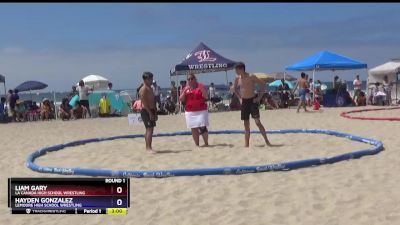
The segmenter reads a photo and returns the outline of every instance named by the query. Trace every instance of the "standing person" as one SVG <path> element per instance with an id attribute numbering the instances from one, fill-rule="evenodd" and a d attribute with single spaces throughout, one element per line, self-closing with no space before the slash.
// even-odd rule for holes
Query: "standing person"
<path id="1" fill-rule="evenodd" d="M 308 88 L 308 84 L 306 79 L 306 75 L 303 71 L 301 74 L 301 77 L 297 83 L 295 88 L 294 89 L 295 91 L 298 86 L 299 90 L 300 101 L 297 109 L 297 113 L 299 113 L 301 106 L 303 106 L 305 111 L 305 112 L 309 112 L 308 111 L 306 107 L 306 89 Z"/>
<path id="2" fill-rule="evenodd" d="M 176 105 L 178 97 L 177 94 L 178 96 L 178 91 L 176 87 L 176 85 L 174 81 L 171 81 L 171 90 L 170 90 L 171 92 L 172 102 Z"/>
<path id="3" fill-rule="evenodd" d="M 356 75 L 356 77 L 354 81 L 353 82 L 354 89 L 353 98 L 353 102 L 357 102 L 356 99 L 357 98 L 359 97 L 361 91 L 361 87 L 362 83 L 359 77 L 359 75 Z"/>
<path id="4" fill-rule="evenodd" d="M 11 107 L 11 102 L 13 94 L 13 90 L 11 88 L 8 92 L 6 102 L 7 100 L 8 108 L 9 112 L 8 113 L 12 118 L 13 116 L 13 111 L 14 109 L 12 108 Z M 14 107 L 15 108 L 15 104 Z"/>
<path id="5" fill-rule="evenodd" d="M 386 95 L 386 101 L 389 106 L 392 104 L 391 91 L 392 93 L 392 84 L 393 83 L 389 82 L 388 77 L 387 75 L 384 76 L 383 85 L 383 89 Z"/>
<path id="6" fill-rule="evenodd" d="M 157 105 L 157 108 L 160 109 L 161 107 L 161 97 L 160 99 L 161 90 L 159 86 L 157 84 L 155 80 L 153 80 L 153 82 L 152 87 L 155 98 L 155 101 Z"/>
<path id="7" fill-rule="evenodd" d="M 91 117 L 91 113 L 88 99 L 89 91 L 93 91 L 93 89 L 86 85 L 85 85 L 83 80 L 80 80 L 79 83 L 79 87 L 78 85 L 77 90 L 79 93 L 79 101 L 81 106 L 85 107 L 88 113 L 89 113 L 89 117 Z"/>
<path id="8" fill-rule="evenodd" d="M 153 74 L 150 72 L 144 72 L 142 76 L 144 84 L 139 91 L 139 96 L 142 104 L 141 115 L 144 124 L 146 129 L 145 136 L 146 150 L 150 153 L 157 153 L 152 148 L 152 138 L 155 125 L 156 127 L 157 115 L 156 104 L 155 99 L 155 95 L 151 86 L 153 81 Z"/>
<path id="9" fill-rule="evenodd" d="M 8 121 L 8 116 L 7 112 L 6 99 L 5 97 L 1 97 L 0 108 L 0 123 L 4 123 Z"/>
<path id="10" fill-rule="evenodd" d="M 304 90 L 306 90 L 306 94 L 305 96 L 306 100 L 306 104 L 309 106 L 310 106 L 311 100 L 310 87 L 308 82 L 308 85 L 306 89 Z M 305 78 L 306 82 L 310 81 L 309 80 L 309 76 L 307 73 Z"/>
<path id="11" fill-rule="evenodd" d="M 210 99 L 216 97 L 214 83 L 211 83 L 209 87 L 209 97 Z"/>
<path id="12" fill-rule="evenodd" d="M 242 62 L 238 62 L 235 67 L 235 70 L 238 76 L 235 79 L 234 85 L 235 93 L 238 97 L 241 102 L 241 118 L 244 122 L 245 134 L 245 147 L 249 147 L 250 133 L 250 123 L 249 121 L 250 113 L 260 131 L 267 145 L 271 147 L 271 145 L 267 137 L 265 129 L 263 125 L 260 120 L 259 105 L 265 91 L 265 83 L 255 76 L 253 75 L 249 75 L 245 70 L 245 64 Z M 256 90 L 256 84 L 259 84 L 261 86 L 261 90 L 259 94 L 255 94 Z M 236 88 L 240 85 L 240 91 Z"/>
<path id="13" fill-rule="evenodd" d="M 19 99 L 18 91 L 16 88 L 11 95 L 10 97 L 10 101 L 9 103 L 12 116 L 13 121 L 16 121 L 17 114 L 16 109 L 16 104 Z"/>
<path id="14" fill-rule="evenodd" d="M 109 117 L 111 112 L 111 106 L 110 102 L 107 97 L 105 93 L 100 100 L 99 105 L 99 116 L 102 117 Z"/>
<path id="15" fill-rule="evenodd" d="M 281 102 L 281 103 L 284 108 L 289 107 L 289 93 L 290 89 L 289 86 L 286 81 L 282 78 L 281 81 L 282 84 L 280 85 L 278 89 L 280 94 Z"/>
<path id="16" fill-rule="evenodd" d="M 199 138 L 201 134 L 205 144 L 204 146 L 208 146 L 208 131 L 207 126 L 209 125 L 208 116 L 208 112 L 206 100 L 208 98 L 208 94 L 203 84 L 197 82 L 197 80 L 194 74 L 187 75 L 188 84 L 183 90 L 180 96 L 180 100 L 185 103 L 185 115 L 187 127 L 191 129 L 192 133 L 192 136 L 196 146 L 199 146 Z"/>
<path id="17" fill-rule="evenodd" d="M 179 97 L 182 93 L 182 91 L 186 86 L 186 82 L 185 80 L 181 80 L 180 83 L 180 85 L 178 89 L 179 95 Z M 183 111 L 184 111 L 185 106 L 185 102 L 180 101 L 181 103 L 181 108 L 180 110 Z M 179 109 L 177 107 L 178 111 L 179 111 Z"/>

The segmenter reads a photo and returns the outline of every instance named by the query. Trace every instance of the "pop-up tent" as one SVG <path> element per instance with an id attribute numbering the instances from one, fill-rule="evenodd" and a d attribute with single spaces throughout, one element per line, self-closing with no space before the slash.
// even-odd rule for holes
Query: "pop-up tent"
<path id="1" fill-rule="evenodd" d="M 329 70 L 333 71 L 338 70 L 343 70 L 360 69 L 367 68 L 367 64 L 357 61 L 347 57 L 330 52 L 326 51 L 322 51 L 316 54 L 290 66 L 286 67 L 286 70 L 295 71 L 313 71 L 313 83 L 315 80 L 315 71 L 324 71 Z"/>
<path id="2" fill-rule="evenodd" d="M 396 83 L 395 89 L 392 89 L 392 97 L 393 95 L 394 97 L 393 92 L 395 92 L 396 100 L 397 103 L 398 91 L 398 87 L 397 89 L 398 83 L 398 76 L 400 73 L 400 59 L 393 59 L 381 65 L 375 67 L 369 70 L 368 75 L 367 85 L 369 86 L 369 85 L 377 82 L 382 83 L 383 81 L 384 76 L 388 76 L 388 81 Z"/>
<path id="3" fill-rule="evenodd" d="M 226 58 L 220 55 L 210 48 L 203 43 L 200 43 L 194 50 L 189 53 L 181 63 L 176 65 L 170 72 L 170 76 L 181 75 L 186 75 L 192 73 L 196 74 L 201 73 L 207 73 L 225 71 L 231 70 L 235 67 L 236 62 Z"/>
<path id="4" fill-rule="evenodd" d="M 89 75 L 81 79 L 84 81 L 85 85 L 87 85 L 91 87 L 95 90 L 106 90 L 108 89 L 108 85 L 110 81 L 102 76 L 98 75 Z M 79 83 L 76 84 L 79 85 Z"/>
<path id="5" fill-rule="evenodd" d="M 195 74 L 204 73 L 218 72 L 225 71 L 227 86 L 228 84 L 228 80 L 227 71 L 234 69 L 236 62 L 226 58 L 220 55 L 210 48 L 203 43 L 201 43 L 185 57 L 182 62 L 176 65 L 170 72 L 170 76 L 186 75 L 191 73 Z"/>

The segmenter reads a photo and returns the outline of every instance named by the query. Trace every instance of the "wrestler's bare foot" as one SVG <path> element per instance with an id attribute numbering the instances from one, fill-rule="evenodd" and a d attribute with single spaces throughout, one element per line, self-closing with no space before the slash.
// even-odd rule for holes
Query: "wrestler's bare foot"
<path id="1" fill-rule="evenodd" d="M 146 149 L 147 152 L 151 154 L 156 154 L 157 152 L 152 149 Z"/>

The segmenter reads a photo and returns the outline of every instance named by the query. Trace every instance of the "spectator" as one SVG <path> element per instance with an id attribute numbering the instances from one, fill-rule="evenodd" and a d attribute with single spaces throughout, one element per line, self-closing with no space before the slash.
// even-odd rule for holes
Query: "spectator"
<path id="1" fill-rule="evenodd" d="M 140 99 L 138 99 L 133 103 L 132 107 L 133 111 L 139 113 L 143 107 Z"/>
<path id="2" fill-rule="evenodd" d="M 70 105 L 69 104 L 68 98 L 63 98 L 62 100 L 62 104 L 60 106 L 59 112 L 59 116 L 63 121 L 71 119 L 72 115 L 72 109 Z"/>
<path id="3" fill-rule="evenodd" d="M 133 111 L 139 113 L 143 107 L 140 99 L 137 99 L 132 106 Z"/>
<path id="4" fill-rule="evenodd" d="M 22 122 L 26 121 L 26 117 L 27 109 L 25 106 L 24 101 L 18 99 L 16 102 L 15 109 L 16 117 L 16 121 Z"/>
<path id="5" fill-rule="evenodd" d="M 353 101 L 356 102 L 357 102 L 356 98 L 358 98 L 360 94 L 361 90 L 361 87 L 362 83 L 359 77 L 359 75 L 356 75 L 356 77 L 354 81 L 353 82 L 354 90 L 353 97 Z"/>
<path id="6" fill-rule="evenodd" d="M 111 112 L 111 105 L 109 100 L 108 100 L 106 95 L 103 95 L 101 99 L 100 98 L 99 107 L 99 116 L 102 117 L 109 117 L 109 116 Z"/>
<path id="7" fill-rule="evenodd" d="M 12 116 L 13 121 L 16 121 L 16 110 L 15 112 L 16 103 L 19 99 L 18 91 L 16 88 L 11 95 L 10 98 L 9 104 Z"/>
<path id="8" fill-rule="evenodd" d="M 45 98 L 42 103 L 40 113 L 42 120 L 50 120 L 51 118 L 51 116 L 53 112 L 50 101 L 46 98 Z"/>
<path id="9" fill-rule="evenodd" d="M 85 110 L 89 113 L 89 117 L 91 117 L 91 113 L 88 99 L 89 91 L 93 91 L 93 89 L 86 85 L 85 85 L 83 80 L 80 80 L 79 83 L 79 87 L 78 85 L 77 89 L 79 93 L 79 98 L 81 106 L 85 107 L 88 110 Z"/>
<path id="10" fill-rule="evenodd" d="M 366 106 L 367 100 L 364 92 L 360 91 L 359 96 L 358 98 L 357 96 L 357 106 Z"/>
<path id="11" fill-rule="evenodd" d="M 393 104 L 392 103 L 392 99 L 391 95 L 392 89 L 392 84 L 393 83 L 389 82 L 388 77 L 386 74 L 384 77 L 383 84 L 383 88 L 384 92 L 386 95 L 386 103 L 389 105 Z"/>
<path id="12" fill-rule="evenodd" d="M 211 83 L 209 89 L 209 98 L 211 99 L 215 97 L 216 97 L 216 92 L 215 94 L 216 91 L 214 85 L 214 83 Z"/>
<path id="13" fill-rule="evenodd" d="M 177 102 L 177 96 L 178 98 L 177 94 L 178 95 L 177 91 L 178 91 L 176 87 L 176 85 L 174 81 L 171 81 L 171 91 L 170 89 L 171 93 L 172 101 L 175 105 Z"/>
<path id="14" fill-rule="evenodd" d="M 153 80 L 153 82 L 152 87 L 155 98 L 156 106 L 159 110 L 161 107 L 161 99 L 160 94 L 161 96 L 161 90 L 159 86 L 157 84 L 155 80 Z"/>
<path id="15" fill-rule="evenodd" d="M 74 110 L 73 108 L 73 115 L 74 119 L 82 119 L 86 118 L 87 111 L 86 107 L 82 106 L 80 102 L 78 102 L 76 107 L 75 108 Z"/>
<path id="16" fill-rule="evenodd" d="M 72 86 L 72 90 L 68 95 L 68 101 L 70 101 L 75 95 L 79 95 L 79 91 L 78 93 L 77 88 L 74 84 L 74 86 Z"/>
<path id="17" fill-rule="evenodd" d="M 5 97 L 1 97 L 0 106 L 0 123 L 3 123 L 8 122 L 8 117 L 6 103 L 6 99 Z"/>

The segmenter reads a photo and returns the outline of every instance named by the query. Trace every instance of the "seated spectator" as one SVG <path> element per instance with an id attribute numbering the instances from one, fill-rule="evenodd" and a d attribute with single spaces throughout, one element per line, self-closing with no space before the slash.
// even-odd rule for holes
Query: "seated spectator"
<path id="1" fill-rule="evenodd" d="M 110 102 L 104 94 L 100 100 L 99 105 L 99 116 L 102 117 L 109 117 L 111 112 L 111 106 Z"/>
<path id="2" fill-rule="evenodd" d="M 54 101 L 50 101 L 51 110 L 50 119 L 55 119 L 56 106 L 55 105 Z"/>
<path id="3" fill-rule="evenodd" d="M 63 121 L 71 119 L 72 115 L 72 109 L 70 105 L 69 104 L 68 98 L 63 98 L 62 100 L 62 104 L 60 106 L 59 112 L 59 116 Z"/>
<path id="4" fill-rule="evenodd" d="M 52 111 L 53 113 L 50 101 L 46 98 L 45 98 L 42 103 L 40 111 L 40 115 L 43 121 L 45 120 L 49 120 L 51 119 Z"/>
<path id="5" fill-rule="evenodd" d="M 1 97 L 0 108 L 0 123 L 4 123 L 8 122 L 8 116 L 6 104 L 6 99 L 5 97 Z"/>
<path id="6" fill-rule="evenodd" d="M 171 97 L 172 96 L 167 96 L 167 98 L 164 105 L 165 110 L 169 113 L 167 114 L 173 114 L 175 112 L 176 106 Z"/>
<path id="7" fill-rule="evenodd" d="M 82 119 L 86 118 L 87 111 L 86 107 L 84 107 L 79 103 L 81 102 L 78 102 L 75 108 L 74 110 L 73 108 L 73 115 L 74 119 Z"/>
<path id="8" fill-rule="evenodd" d="M 26 121 L 26 117 L 27 109 L 25 106 L 24 101 L 20 100 L 17 100 L 16 103 L 15 109 L 16 117 L 16 121 L 18 122 L 22 122 Z"/>
<path id="9" fill-rule="evenodd" d="M 386 95 L 380 87 L 380 83 L 378 82 L 374 84 L 376 85 L 375 86 L 373 90 L 373 97 L 372 101 L 374 105 L 384 105 L 384 100 Z"/>
<path id="10" fill-rule="evenodd" d="M 362 91 L 361 91 L 358 98 L 357 99 L 357 106 L 366 106 L 367 104 L 367 99 L 364 92 Z"/>
<path id="11" fill-rule="evenodd" d="M 143 106 L 140 99 L 139 99 L 135 101 L 132 107 L 133 111 L 136 112 L 140 112 Z"/>

